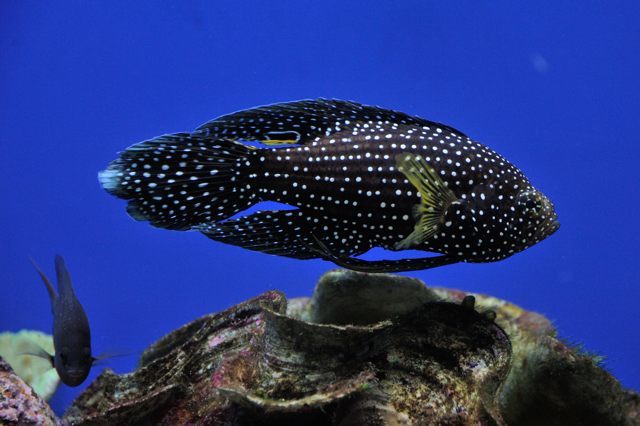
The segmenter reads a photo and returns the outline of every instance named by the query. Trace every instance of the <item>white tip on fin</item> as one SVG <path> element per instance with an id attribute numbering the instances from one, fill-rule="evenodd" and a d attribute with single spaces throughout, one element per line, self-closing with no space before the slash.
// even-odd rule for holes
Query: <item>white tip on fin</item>
<path id="1" fill-rule="evenodd" d="M 100 183 L 105 190 L 115 190 L 119 186 L 120 182 L 119 176 L 119 172 L 110 167 L 98 173 L 98 179 Z"/>

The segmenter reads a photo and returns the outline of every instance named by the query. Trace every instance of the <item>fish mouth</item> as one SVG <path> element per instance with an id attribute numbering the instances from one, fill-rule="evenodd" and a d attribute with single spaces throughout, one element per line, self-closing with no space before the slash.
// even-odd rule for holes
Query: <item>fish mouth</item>
<path id="1" fill-rule="evenodd" d="M 73 368 L 71 369 L 67 369 L 66 372 L 67 376 L 74 379 L 84 379 L 85 376 L 86 378 L 86 370 L 77 368 Z"/>
<path id="2" fill-rule="evenodd" d="M 545 239 L 555 233 L 560 227 L 560 223 L 557 219 L 555 213 L 552 218 L 550 218 L 537 230 L 536 234 L 536 238 L 540 241 Z"/>
<path id="3" fill-rule="evenodd" d="M 548 227 L 546 232 L 547 236 L 549 236 L 556 232 L 560 227 L 560 222 L 556 219 L 551 222 L 551 223 Z"/>
<path id="4" fill-rule="evenodd" d="M 538 192 L 540 199 L 542 207 L 542 214 L 547 217 L 543 221 L 542 225 L 537 229 L 536 236 L 538 240 L 542 240 L 548 237 L 557 231 L 560 227 L 560 223 L 557 216 L 553 203 L 542 193 Z"/>

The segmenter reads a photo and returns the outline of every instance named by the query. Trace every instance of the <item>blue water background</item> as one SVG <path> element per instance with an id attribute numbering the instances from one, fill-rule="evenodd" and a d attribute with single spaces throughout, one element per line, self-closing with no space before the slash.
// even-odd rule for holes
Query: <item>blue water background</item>
<path id="1" fill-rule="evenodd" d="M 492 264 L 465 264 L 407 274 L 433 284 L 495 295 L 544 314 L 554 321 L 562 336 L 606 357 L 606 367 L 628 387 L 640 389 L 639 239 L 638 210 L 640 110 L 640 7 L 638 2 L 554 1 L 535 2 L 319 1 L 59 2 L 6 1 L 0 2 L 0 330 L 51 329 L 48 295 L 27 258 L 32 255 L 51 276 L 55 252 L 64 255 L 91 323 L 95 353 L 130 351 L 136 355 L 106 362 L 118 372 L 131 371 L 142 348 L 167 332 L 206 313 L 215 312 L 274 288 L 293 296 L 310 295 L 316 281 L 332 264 L 275 257 L 213 242 L 197 233 L 165 231 L 127 217 L 124 202 L 108 195 L 99 186 L 96 175 L 121 150 L 134 143 L 167 132 L 188 131 L 219 115 L 265 103 L 319 97 L 347 99 L 393 108 L 453 125 L 512 160 L 556 205 L 562 227 L 555 236 L 507 260 Z M 61 387 L 51 403 L 60 414 L 82 388 Z M 92 370 L 92 380 L 102 367 Z"/>

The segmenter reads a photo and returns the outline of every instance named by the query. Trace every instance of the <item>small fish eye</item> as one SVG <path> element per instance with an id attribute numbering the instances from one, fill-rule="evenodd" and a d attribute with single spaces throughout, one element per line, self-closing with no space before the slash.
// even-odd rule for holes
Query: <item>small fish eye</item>
<path id="1" fill-rule="evenodd" d="M 527 191 L 519 194 L 517 202 L 521 206 L 527 211 L 531 212 L 535 214 L 538 214 L 542 208 L 542 204 L 538 196 L 534 192 L 530 191 Z"/>
<path id="2" fill-rule="evenodd" d="M 525 204 L 525 207 L 528 209 L 533 209 L 537 208 L 538 205 L 535 200 L 532 199 L 528 199 Z"/>

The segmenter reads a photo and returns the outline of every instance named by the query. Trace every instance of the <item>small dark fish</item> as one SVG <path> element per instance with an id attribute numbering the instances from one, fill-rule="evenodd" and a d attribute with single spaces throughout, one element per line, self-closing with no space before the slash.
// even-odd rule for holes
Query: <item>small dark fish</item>
<path id="1" fill-rule="evenodd" d="M 92 357 L 90 330 L 89 325 L 85 311 L 76 297 L 72 286 L 71 279 L 62 257 L 56 255 L 55 262 L 58 284 L 58 295 L 55 291 L 50 281 L 34 262 L 34 266 L 44 282 L 50 297 L 53 316 L 53 336 L 55 355 L 46 354 L 43 349 L 40 354 L 34 354 L 48 359 L 56 370 L 62 382 L 69 386 L 78 386 L 86 379 L 93 364 L 96 359 Z"/>
<path id="2" fill-rule="evenodd" d="M 180 230 L 199 230 L 212 239 L 254 250 L 301 259 L 322 257 L 347 268 L 372 272 L 424 269 L 459 262 L 492 262 L 508 257 L 552 235 L 559 227 L 552 202 L 530 184 L 522 172 L 498 154 L 451 127 L 398 112 L 345 101 L 320 99 L 264 106 L 223 116 L 206 123 L 194 132 L 165 135 L 130 147 L 98 175 L 102 186 L 112 194 L 129 201 L 127 210 L 136 220 L 146 220 L 156 227 Z M 418 259 L 366 261 L 354 257 L 376 247 L 394 250 L 414 249 L 442 254 Z M 291 205 L 295 210 L 264 211 L 231 220 L 226 219 L 261 201 L 275 201 Z M 265 147 L 259 148 L 242 142 L 261 142 Z"/>

